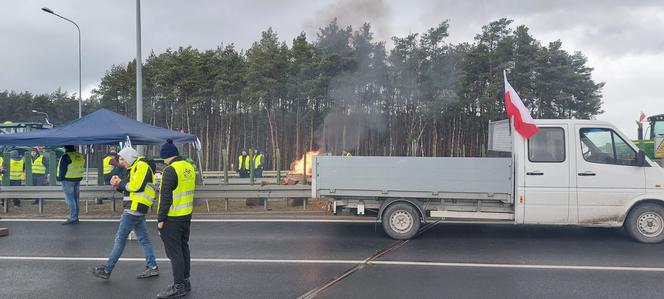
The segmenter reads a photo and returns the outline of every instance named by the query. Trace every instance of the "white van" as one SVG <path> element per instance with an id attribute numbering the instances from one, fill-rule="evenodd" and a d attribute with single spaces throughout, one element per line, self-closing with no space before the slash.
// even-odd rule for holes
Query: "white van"
<path id="1" fill-rule="evenodd" d="M 415 235 L 423 223 L 436 219 L 475 222 L 622 227 L 638 242 L 655 243 L 664 240 L 664 170 L 648 158 L 623 134 L 608 122 L 589 120 L 536 120 L 541 131 L 528 141 L 512 131 L 507 120 L 490 124 L 489 151 L 501 157 L 471 158 L 324 156 L 316 157 L 313 166 L 312 188 L 313 198 L 324 197 L 330 199 L 335 213 L 340 209 L 350 209 L 361 216 L 368 210 L 375 210 L 386 234 L 395 239 L 408 239 Z"/>

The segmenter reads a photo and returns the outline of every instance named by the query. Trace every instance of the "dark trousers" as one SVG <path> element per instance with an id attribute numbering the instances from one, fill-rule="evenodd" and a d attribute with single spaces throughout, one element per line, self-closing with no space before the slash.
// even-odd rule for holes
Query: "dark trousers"
<path id="1" fill-rule="evenodd" d="M 47 175 L 45 174 L 33 174 L 33 185 L 36 186 L 47 186 L 48 184 Z M 35 199 L 34 203 L 38 203 L 40 199 Z"/>
<path id="2" fill-rule="evenodd" d="M 164 227 L 160 230 L 160 234 L 167 256 L 170 260 L 173 271 L 174 284 L 184 284 L 186 278 L 190 278 L 190 252 L 188 243 L 190 232 L 191 220 L 181 221 L 167 221 L 164 223 Z"/>
<path id="3" fill-rule="evenodd" d="M 21 186 L 21 180 L 10 180 L 10 186 Z M 12 199 L 12 200 L 15 207 L 20 207 L 21 203 L 21 200 L 19 199 L 16 198 Z M 7 200 L 3 200 L 4 204 L 7 204 Z"/>

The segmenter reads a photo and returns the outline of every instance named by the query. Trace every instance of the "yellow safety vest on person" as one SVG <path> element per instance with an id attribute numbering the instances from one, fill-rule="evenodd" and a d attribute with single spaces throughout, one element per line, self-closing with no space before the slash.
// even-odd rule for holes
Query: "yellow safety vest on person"
<path id="1" fill-rule="evenodd" d="M 110 160 L 111 162 L 113 158 L 112 156 L 106 156 L 103 160 L 103 174 L 105 175 L 110 174 L 114 167 L 110 164 Z"/>
<path id="2" fill-rule="evenodd" d="M 343 156 L 347 157 L 351 157 L 353 155 L 349 152 L 348 152 Z"/>
<path id="3" fill-rule="evenodd" d="M 147 213 L 148 208 L 153 205 L 156 195 L 153 172 L 149 165 L 142 157 L 138 157 L 134 163 L 128 168 L 129 172 L 129 180 L 124 189 L 130 193 L 129 198 L 131 202 L 130 210 L 143 213 Z M 145 179 L 148 172 L 147 178 L 147 182 L 143 191 L 138 191 L 143 185 Z M 139 204 L 148 207 L 139 209 Z"/>
<path id="4" fill-rule="evenodd" d="M 250 158 L 249 160 L 249 155 L 244 156 L 242 155 L 239 156 L 238 165 L 238 170 L 242 170 L 242 169 L 246 170 L 250 170 L 250 166 L 249 164 Z"/>
<path id="5" fill-rule="evenodd" d="M 167 215 L 173 217 L 191 215 L 193 210 L 196 176 L 194 168 L 191 163 L 181 160 L 172 162 L 168 167 L 172 167 L 175 171 L 177 175 L 177 187 L 172 192 L 172 203 Z M 160 201 L 161 199 L 161 193 L 160 195 Z"/>
<path id="6" fill-rule="evenodd" d="M 43 163 L 43 156 L 40 155 L 38 158 L 33 160 L 32 163 L 32 173 L 35 174 L 46 174 L 46 168 Z"/>
<path id="7" fill-rule="evenodd" d="M 0 156 L 0 169 L 4 169 L 4 160 L 2 156 Z M 4 174 L 0 173 L 0 185 L 1 183 L 1 182 L 4 176 Z M 2 154 L 1 152 L 0 155 Z"/>
<path id="8" fill-rule="evenodd" d="M 23 169 L 24 165 L 24 160 L 17 160 L 11 159 L 10 162 L 10 180 L 22 180 Z"/>
<path id="9" fill-rule="evenodd" d="M 71 162 L 68 166 L 67 171 L 64 178 L 71 179 L 79 179 L 83 177 L 84 171 L 85 158 L 81 153 L 75 152 L 66 152 L 65 154 L 70 158 Z M 58 169 L 60 169 L 60 164 L 62 160 L 62 156 L 58 164 Z"/>
<path id="10" fill-rule="evenodd" d="M 262 166 L 262 162 L 264 155 L 261 153 L 255 157 L 255 169 L 259 169 L 260 166 Z"/>

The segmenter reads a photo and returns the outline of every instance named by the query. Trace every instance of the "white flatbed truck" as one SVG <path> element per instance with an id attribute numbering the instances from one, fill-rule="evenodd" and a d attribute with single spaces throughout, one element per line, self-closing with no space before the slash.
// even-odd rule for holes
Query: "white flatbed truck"
<path id="1" fill-rule="evenodd" d="M 416 235 L 422 224 L 434 219 L 446 221 L 622 227 L 637 241 L 645 243 L 656 243 L 664 240 L 664 171 L 658 164 L 651 161 L 623 134 L 610 123 L 592 120 L 536 120 L 541 132 L 527 140 L 514 132 L 507 121 L 492 122 L 489 128 L 489 151 L 493 157 L 472 158 L 416 157 L 319 156 L 314 158 L 312 178 L 312 198 L 328 198 L 335 214 L 339 209 L 349 209 L 363 216 L 368 209 L 376 211 L 385 233 L 395 239 L 409 239 Z"/>

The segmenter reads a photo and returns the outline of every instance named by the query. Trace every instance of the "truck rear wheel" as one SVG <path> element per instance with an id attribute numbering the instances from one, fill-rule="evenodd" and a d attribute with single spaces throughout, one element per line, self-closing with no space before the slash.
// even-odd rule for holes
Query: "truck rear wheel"
<path id="1" fill-rule="evenodd" d="M 395 203 L 388 207 L 383 214 L 382 219 L 382 225 L 385 232 L 388 236 L 394 239 L 400 240 L 411 239 L 419 231 L 420 225 L 420 218 L 418 213 L 412 205 L 405 203 Z"/>
<path id="2" fill-rule="evenodd" d="M 635 240 L 642 243 L 658 243 L 664 240 L 664 207 L 658 204 L 652 203 L 642 203 L 631 210 L 625 222 L 625 227 L 630 236 Z"/>

